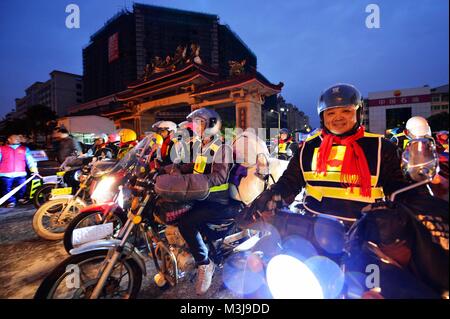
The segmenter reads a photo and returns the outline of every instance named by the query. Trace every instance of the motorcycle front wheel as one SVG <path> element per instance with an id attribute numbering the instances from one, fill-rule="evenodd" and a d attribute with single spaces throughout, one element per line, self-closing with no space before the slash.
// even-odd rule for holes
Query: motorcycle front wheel
<path id="1" fill-rule="evenodd" d="M 42 205 L 50 200 L 52 188 L 53 190 L 59 186 L 56 184 L 44 184 L 37 189 L 36 192 L 33 197 L 33 203 L 37 210 L 38 209 L 42 206 Z"/>
<path id="2" fill-rule="evenodd" d="M 70 200 L 65 198 L 63 199 L 58 199 L 52 200 L 42 205 L 35 213 L 33 217 L 33 228 L 37 235 L 48 240 L 58 240 L 63 239 L 65 229 L 73 218 L 78 214 L 80 210 L 87 206 L 84 202 L 76 200 Z M 62 212 L 69 204 L 68 213 L 63 220 L 59 218 Z"/>
<path id="3" fill-rule="evenodd" d="M 108 249 L 91 251 L 80 254 L 71 256 L 56 267 L 44 280 L 39 287 L 35 294 L 34 299 L 89 299 L 98 281 L 100 272 L 98 270 L 102 268 L 108 252 Z M 142 271 L 138 264 L 132 259 L 122 258 L 117 262 L 108 278 L 100 296 L 101 299 L 135 299 L 140 289 L 142 282 Z"/>
<path id="4" fill-rule="evenodd" d="M 125 224 L 127 219 L 127 215 L 122 211 L 116 210 L 113 215 L 106 220 L 107 217 L 103 213 L 99 211 L 95 211 L 79 214 L 70 222 L 66 229 L 64 233 L 63 241 L 66 252 L 68 253 L 74 248 L 73 243 L 73 233 L 75 229 L 91 226 L 99 225 L 108 222 L 112 222 L 114 231 L 113 236 L 117 235 L 120 229 Z"/>

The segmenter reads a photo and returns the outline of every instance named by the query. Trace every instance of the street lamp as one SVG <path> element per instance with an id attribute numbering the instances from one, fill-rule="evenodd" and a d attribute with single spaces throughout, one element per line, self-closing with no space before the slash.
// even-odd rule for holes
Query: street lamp
<path id="1" fill-rule="evenodd" d="M 278 116 L 278 131 L 280 131 L 281 127 L 281 114 L 279 112 L 272 109 L 269 111 L 272 113 L 276 113 Z M 284 109 L 279 109 L 282 111 L 284 111 Z"/>

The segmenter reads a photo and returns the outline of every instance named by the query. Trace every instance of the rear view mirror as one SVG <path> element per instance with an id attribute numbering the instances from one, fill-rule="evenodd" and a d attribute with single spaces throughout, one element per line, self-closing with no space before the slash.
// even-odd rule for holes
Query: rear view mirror
<path id="1" fill-rule="evenodd" d="M 433 140 L 429 138 L 418 138 L 416 139 L 412 139 L 407 145 L 402 155 L 402 160 L 401 167 L 404 174 L 406 176 L 417 182 L 426 181 L 426 180 L 431 181 L 438 172 L 439 170 L 439 160 L 435 145 Z"/>

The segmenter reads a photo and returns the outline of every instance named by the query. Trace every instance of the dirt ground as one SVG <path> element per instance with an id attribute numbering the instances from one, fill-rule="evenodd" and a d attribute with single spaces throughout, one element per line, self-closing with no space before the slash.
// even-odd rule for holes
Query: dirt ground
<path id="1" fill-rule="evenodd" d="M 68 256 L 63 247 L 62 241 L 49 241 L 39 238 L 34 232 L 32 226 L 32 219 L 35 209 L 32 205 L 13 208 L 0 208 L 0 299 L 28 299 L 33 297 L 39 285 L 48 273 Z M 153 281 L 153 277 L 156 272 L 152 260 L 148 259 L 146 263 L 147 267 L 147 276 L 143 281 L 139 298 L 187 299 L 194 299 L 198 298 L 195 293 L 194 284 L 187 279 L 181 282 L 176 286 L 160 290 Z M 240 298 L 225 287 L 222 282 L 221 269 L 217 269 L 214 276 L 212 285 L 207 294 L 200 298 L 208 299 Z"/>

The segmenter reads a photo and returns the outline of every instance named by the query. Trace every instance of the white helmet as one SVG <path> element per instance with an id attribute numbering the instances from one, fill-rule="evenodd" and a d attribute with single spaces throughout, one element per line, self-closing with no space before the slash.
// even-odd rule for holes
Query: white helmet
<path id="1" fill-rule="evenodd" d="M 107 135 L 103 133 L 99 134 L 94 135 L 94 141 L 100 139 L 104 140 L 103 141 L 103 143 L 107 143 L 108 141 L 108 135 Z"/>
<path id="2" fill-rule="evenodd" d="M 431 137 L 431 130 L 429 125 L 426 119 L 420 116 L 414 116 L 407 121 L 406 126 L 407 133 L 408 137 L 412 138 Z"/>
<path id="3" fill-rule="evenodd" d="M 188 115 L 186 119 L 193 122 L 195 118 L 200 118 L 206 122 L 205 136 L 213 136 L 219 133 L 222 126 L 222 121 L 219 114 L 215 110 L 211 109 L 204 108 L 200 108 L 192 112 Z"/>
<path id="4" fill-rule="evenodd" d="M 152 125 L 152 129 L 153 131 L 162 130 L 164 129 L 170 132 L 170 133 L 174 133 L 177 129 L 177 124 L 171 121 L 158 121 Z"/>

